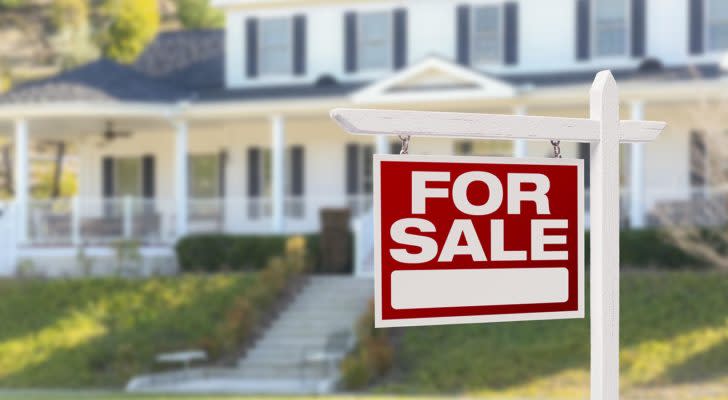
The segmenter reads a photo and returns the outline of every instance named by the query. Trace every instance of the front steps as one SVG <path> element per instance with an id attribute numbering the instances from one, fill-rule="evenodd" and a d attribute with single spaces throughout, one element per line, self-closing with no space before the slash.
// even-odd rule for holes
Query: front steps
<path id="1" fill-rule="evenodd" d="M 278 317 L 238 363 L 237 368 L 222 369 L 201 368 L 138 377 L 131 380 L 126 390 L 141 392 L 273 394 L 294 394 L 323 393 L 333 391 L 338 377 L 338 366 L 329 366 L 325 363 L 301 363 L 305 355 L 323 351 L 329 336 L 338 332 L 347 331 L 354 335 L 356 322 L 365 310 L 373 294 L 372 279 L 337 275 L 317 275 L 311 277 L 306 285 L 293 301 Z"/>

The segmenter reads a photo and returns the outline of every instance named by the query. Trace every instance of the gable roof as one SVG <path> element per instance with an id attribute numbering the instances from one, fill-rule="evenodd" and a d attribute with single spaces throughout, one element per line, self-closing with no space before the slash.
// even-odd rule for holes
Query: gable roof
<path id="1" fill-rule="evenodd" d="M 436 56 L 432 56 L 418 63 L 412 65 L 394 74 L 390 77 L 367 86 L 352 95 L 352 100 L 361 103 L 371 103 L 395 101 L 422 101 L 456 97 L 461 98 L 500 98 L 513 97 L 516 93 L 516 88 L 506 81 L 476 71 Z"/>
<path id="2" fill-rule="evenodd" d="M 211 30 L 187 30 L 162 32 L 149 44 L 133 64 L 133 68 L 149 77 L 163 80 L 173 85 L 195 91 L 224 88 L 224 31 L 219 29 Z"/>
<path id="3" fill-rule="evenodd" d="M 108 59 L 101 59 L 47 79 L 25 83 L 0 96 L 0 104 L 27 103 L 80 102 L 117 102 L 121 101 L 140 102 L 166 102 L 189 98 L 191 94 L 186 90 L 146 76 L 128 66 L 122 65 Z"/>

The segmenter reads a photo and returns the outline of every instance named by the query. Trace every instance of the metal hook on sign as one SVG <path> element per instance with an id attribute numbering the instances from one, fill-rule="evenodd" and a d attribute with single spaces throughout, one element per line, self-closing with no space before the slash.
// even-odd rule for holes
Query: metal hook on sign
<path id="1" fill-rule="evenodd" d="M 553 147 L 554 153 L 554 158 L 562 158 L 560 146 L 560 140 L 551 140 L 550 142 Z"/>
<path id="2" fill-rule="evenodd" d="M 408 154 L 408 150 L 410 141 L 410 135 L 398 135 L 401 141 L 401 150 L 399 154 L 404 155 Z"/>

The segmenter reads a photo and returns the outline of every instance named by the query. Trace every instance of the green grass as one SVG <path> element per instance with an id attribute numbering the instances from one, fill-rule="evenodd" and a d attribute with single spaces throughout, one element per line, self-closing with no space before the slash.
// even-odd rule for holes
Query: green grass
<path id="1" fill-rule="evenodd" d="M 493 393 L 529 396 L 540 393 L 566 398 L 570 397 L 585 398 L 589 382 L 589 319 L 409 328 L 402 335 L 393 377 L 377 390 L 411 393 L 461 393 L 485 395 Z M 725 388 L 722 395 L 728 396 L 728 274 L 713 272 L 628 272 L 624 273 L 621 282 L 621 384 L 624 391 L 635 391 L 672 385 L 712 385 Z"/>
<path id="2" fill-rule="evenodd" d="M 104 279 L 38 281 L 0 281 L 0 387 L 122 387 L 130 376 L 153 368 L 153 356 L 160 352 L 190 348 L 204 348 L 215 356 L 227 351 L 233 351 L 250 330 L 250 315 L 257 306 L 264 307 L 267 300 L 252 288 L 261 285 L 261 274 L 242 274 L 198 275 L 132 280 L 114 278 Z"/>

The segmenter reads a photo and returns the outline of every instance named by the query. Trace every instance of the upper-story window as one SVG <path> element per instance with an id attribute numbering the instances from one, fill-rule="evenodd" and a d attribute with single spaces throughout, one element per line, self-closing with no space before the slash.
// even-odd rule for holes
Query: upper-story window
<path id="1" fill-rule="evenodd" d="M 628 50 L 628 0 L 593 0 L 594 8 L 594 37 L 595 55 L 600 56 L 617 56 L 626 55 Z"/>
<path id="2" fill-rule="evenodd" d="M 259 27 L 259 39 L 258 43 L 259 65 L 259 70 L 261 75 L 288 75 L 292 73 L 293 59 L 293 46 L 292 19 L 283 17 L 285 18 L 279 18 L 261 19 Z"/>
<path id="3" fill-rule="evenodd" d="M 724 0 L 708 0 L 707 15 L 707 42 L 709 50 L 723 50 L 728 49 L 728 2 Z"/>
<path id="4" fill-rule="evenodd" d="M 392 51 L 392 24 L 390 12 L 370 12 L 358 14 L 358 41 L 357 46 L 358 52 L 357 56 L 360 69 L 366 70 L 385 69 L 391 68 L 392 63 L 391 59 Z"/>
<path id="5" fill-rule="evenodd" d="M 472 23 L 471 42 L 472 62 L 476 64 L 483 63 L 501 62 L 502 29 L 501 14 L 502 7 L 498 6 L 482 6 L 473 8 L 472 17 Z"/>

